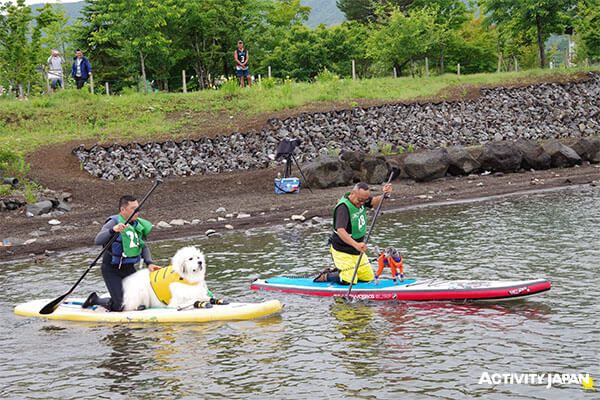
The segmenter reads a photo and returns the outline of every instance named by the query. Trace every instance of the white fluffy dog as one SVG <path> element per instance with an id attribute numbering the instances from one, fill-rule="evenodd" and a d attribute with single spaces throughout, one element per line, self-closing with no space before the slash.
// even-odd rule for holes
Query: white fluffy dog
<path id="1" fill-rule="evenodd" d="M 151 274 L 146 267 L 127 277 L 123 280 L 124 300 L 124 311 L 138 310 L 142 305 L 147 308 L 156 307 L 164 307 L 175 308 L 193 305 L 196 301 L 203 302 L 210 301 L 208 290 L 205 280 L 206 265 L 204 253 L 192 246 L 179 249 L 172 259 L 172 271 L 168 275 L 166 267 L 158 271 L 158 278 L 153 274 L 154 281 L 167 278 L 165 291 L 170 291 L 170 299 L 167 304 L 160 300 L 151 282 Z M 188 283 L 180 282 L 178 276 L 185 279 Z M 169 282 L 169 276 L 178 278 Z"/>

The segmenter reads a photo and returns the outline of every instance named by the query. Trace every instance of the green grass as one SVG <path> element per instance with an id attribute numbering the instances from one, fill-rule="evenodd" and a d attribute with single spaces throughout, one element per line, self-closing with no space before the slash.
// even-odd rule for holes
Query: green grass
<path id="1" fill-rule="evenodd" d="M 295 108 L 320 102 L 331 102 L 346 103 L 349 108 L 356 106 L 361 100 L 406 101 L 421 97 L 431 97 L 455 85 L 465 84 L 478 85 L 492 85 L 529 79 L 539 79 L 549 75 L 571 75 L 583 69 L 555 70 L 532 70 L 515 73 L 481 74 L 456 76 L 449 74 L 427 78 L 379 78 L 364 80 L 348 80 L 326 79 L 311 83 L 298 83 L 287 81 L 275 85 L 270 82 L 262 86 L 256 84 L 251 88 L 241 89 L 229 83 L 224 90 L 209 90 L 185 94 L 181 93 L 132 94 L 113 96 L 92 95 L 85 91 L 66 90 L 49 97 L 35 97 L 28 100 L 0 99 L 0 149 L 7 148 L 22 154 L 31 152 L 43 145 L 82 140 L 107 141 L 116 140 L 123 141 L 146 140 L 159 137 L 181 138 L 187 136 L 186 124 L 202 115 L 204 119 L 228 119 L 230 115 L 241 114 L 249 116 Z M 223 134 L 231 133 L 224 128 Z M 229 126 L 226 120 L 222 126 Z"/>

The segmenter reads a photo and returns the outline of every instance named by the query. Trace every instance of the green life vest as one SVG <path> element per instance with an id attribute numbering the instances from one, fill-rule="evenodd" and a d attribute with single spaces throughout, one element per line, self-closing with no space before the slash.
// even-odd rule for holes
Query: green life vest
<path id="1" fill-rule="evenodd" d="M 127 258 L 136 257 L 140 256 L 145 240 L 152 229 L 152 224 L 146 220 L 138 217 L 135 223 L 129 224 L 120 234 L 123 255 Z M 126 219 L 119 214 L 118 219 L 118 223 L 125 223 Z"/>
<path id="2" fill-rule="evenodd" d="M 334 209 L 333 222 L 334 233 L 335 231 L 337 233 L 335 228 L 336 226 L 335 214 L 338 207 L 343 204 L 348 208 L 350 221 L 351 225 L 351 236 L 354 240 L 358 240 L 362 238 L 366 235 L 367 231 L 367 211 L 364 205 L 359 208 L 354 205 L 348 198 L 350 192 L 348 192 L 339 200 Z"/>

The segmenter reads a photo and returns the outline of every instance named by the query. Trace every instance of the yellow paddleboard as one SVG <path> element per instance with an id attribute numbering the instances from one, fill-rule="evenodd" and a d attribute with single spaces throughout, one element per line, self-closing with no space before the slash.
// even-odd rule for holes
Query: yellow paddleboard
<path id="1" fill-rule="evenodd" d="M 182 323 L 199 323 L 213 321 L 225 321 L 248 320 L 260 318 L 280 313 L 284 306 L 277 300 L 271 300 L 258 303 L 232 303 L 225 305 L 215 305 L 211 308 L 178 310 L 169 308 L 152 308 L 141 311 L 109 312 L 102 307 L 98 307 L 83 309 L 81 305 L 85 299 L 66 299 L 52 314 L 43 315 L 38 312 L 53 299 L 36 300 L 17 305 L 14 310 L 16 315 L 28 317 L 38 317 L 57 320 L 122 323 L 171 323 L 175 322 Z"/>

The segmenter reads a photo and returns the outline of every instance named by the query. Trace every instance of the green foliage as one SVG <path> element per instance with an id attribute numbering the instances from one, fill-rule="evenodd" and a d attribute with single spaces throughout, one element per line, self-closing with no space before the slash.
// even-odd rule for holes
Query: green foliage
<path id="1" fill-rule="evenodd" d="M 399 154 L 399 149 L 395 151 L 393 145 L 389 143 L 379 143 L 379 152 L 385 156 L 389 156 Z"/>
<path id="2" fill-rule="evenodd" d="M 562 33 L 565 25 L 569 23 L 577 4 L 577 0 L 521 0 L 517 1 L 507 0 L 481 0 L 482 11 L 489 24 L 496 24 L 502 27 L 503 33 L 511 39 L 526 45 L 532 42 L 536 43 L 538 48 L 539 64 L 542 69 L 546 66 L 544 43 L 552 33 Z"/>
<path id="3" fill-rule="evenodd" d="M 452 72 L 456 72 L 456 65 L 460 64 L 462 74 L 467 74 L 485 72 L 494 72 L 497 68 L 497 53 L 496 49 L 498 37 L 496 29 L 492 28 L 487 29 L 483 27 L 481 19 L 473 19 L 463 26 L 458 33 L 449 44 L 446 53 L 446 63 Z"/>
<path id="4" fill-rule="evenodd" d="M 258 61 L 258 71 L 264 73 L 270 65 L 273 75 L 279 77 L 289 76 L 297 80 L 305 80 L 314 79 L 325 67 L 331 72 L 342 77 L 351 77 L 351 60 L 355 59 L 359 75 L 367 71 L 367 63 L 365 49 L 365 41 L 368 35 L 368 29 L 356 23 L 345 23 L 340 25 L 328 28 L 322 25 L 314 29 L 301 25 L 295 25 L 291 28 L 281 33 L 282 35 L 274 49 Z"/>
<path id="5" fill-rule="evenodd" d="M 331 157 L 338 157 L 340 154 L 342 149 L 334 147 L 330 147 L 328 148 L 327 149 L 327 155 Z"/>
<path id="6" fill-rule="evenodd" d="M 323 83 L 336 82 L 340 79 L 338 75 L 329 71 L 326 67 L 316 76 L 315 80 L 318 82 Z"/>
<path id="7" fill-rule="evenodd" d="M 276 86 L 275 85 L 276 83 L 274 78 L 262 78 L 261 81 L 261 86 L 265 89 L 271 89 Z"/>
<path id="8" fill-rule="evenodd" d="M 407 152 L 409 153 L 413 153 L 415 150 L 414 146 L 411 142 L 410 144 L 408 144 L 407 148 Z"/>
<path id="9" fill-rule="evenodd" d="M 387 20 L 368 38 L 368 53 L 381 69 L 390 70 L 394 67 L 401 73 L 403 67 L 417 59 L 425 57 L 436 44 L 441 36 L 441 29 L 436 23 L 436 18 L 433 10 L 426 8 L 413 10 L 407 15 L 398 10 L 393 11 Z"/>
<path id="10" fill-rule="evenodd" d="M 29 170 L 29 166 L 24 160 L 23 156 L 7 148 L 0 148 L 0 176 L 4 176 L 15 177 L 21 179 L 26 175 Z"/>
<path id="11" fill-rule="evenodd" d="M 0 185 L 0 197 L 10 195 L 12 191 L 12 187 L 9 185 Z"/>
<path id="12" fill-rule="evenodd" d="M 36 203 L 38 199 L 37 194 L 40 190 L 40 187 L 33 182 L 31 181 L 26 181 L 24 184 L 24 196 L 27 203 L 30 204 Z"/>
<path id="13" fill-rule="evenodd" d="M 233 78 L 227 80 L 221 85 L 220 90 L 223 94 L 229 98 L 232 96 L 236 95 L 240 90 L 239 83 L 237 79 Z"/>
<path id="14" fill-rule="evenodd" d="M 582 64 L 586 59 L 590 62 L 600 62 L 600 0 L 579 0 L 577 7 L 579 17 L 575 19 L 575 30 L 577 35 L 576 39 L 577 47 L 577 56 L 579 64 Z"/>

